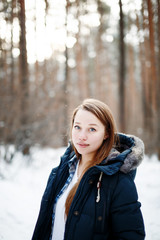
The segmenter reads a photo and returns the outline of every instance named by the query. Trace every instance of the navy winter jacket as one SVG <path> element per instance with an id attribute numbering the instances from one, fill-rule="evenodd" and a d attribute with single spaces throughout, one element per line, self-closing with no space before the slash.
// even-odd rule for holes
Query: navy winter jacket
<path id="1" fill-rule="evenodd" d="M 143 217 L 140 209 L 141 205 L 138 201 L 137 191 L 134 182 L 135 170 L 142 160 L 144 147 L 142 141 L 136 137 L 119 134 L 120 146 L 113 148 L 107 159 L 106 159 L 99 165 L 92 167 L 84 174 L 72 203 L 70 209 L 66 223 L 64 240 L 143 240 L 145 237 Z M 68 162 L 74 154 L 74 153 L 70 145 L 62 157 L 60 165 L 52 170 L 42 200 L 39 215 L 33 235 L 32 240 L 49 240 L 51 233 L 52 219 L 53 205 L 55 198 L 65 183 L 69 175 L 68 166 Z M 101 173 L 103 173 L 101 181 L 99 194 L 100 198 L 98 202 L 96 201 L 98 192 L 97 184 Z M 61 231 L 61 226 L 59 230 Z"/>

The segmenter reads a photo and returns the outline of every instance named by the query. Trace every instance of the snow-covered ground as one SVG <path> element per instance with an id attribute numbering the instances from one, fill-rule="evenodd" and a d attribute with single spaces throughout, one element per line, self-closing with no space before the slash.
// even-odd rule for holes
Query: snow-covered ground
<path id="1" fill-rule="evenodd" d="M 15 157 L 12 165 L 5 165 L 1 158 L 0 165 L 0 177 L 1 175 L 0 184 L 0 240 L 30 240 L 31 238 L 39 210 L 41 197 L 45 188 L 49 173 L 54 166 L 58 165 L 60 156 L 64 153 L 64 148 L 57 149 L 47 149 L 43 150 L 35 149 L 32 154 L 33 161 L 29 164 L 29 159 L 23 157 L 18 153 Z M 146 230 L 146 240 L 160 240 L 160 167 L 160 163 L 154 155 L 150 158 L 146 157 L 138 169 L 136 178 L 136 182 L 140 200 L 142 204 L 142 211 L 144 218 Z"/>

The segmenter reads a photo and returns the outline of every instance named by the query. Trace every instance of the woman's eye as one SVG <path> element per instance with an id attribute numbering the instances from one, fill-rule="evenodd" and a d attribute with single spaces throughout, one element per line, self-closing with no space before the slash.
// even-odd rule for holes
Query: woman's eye
<path id="1" fill-rule="evenodd" d="M 97 130 L 94 128 L 90 128 L 90 132 L 95 132 Z"/>
<path id="2" fill-rule="evenodd" d="M 78 130 L 81 128 L 77 125 L 75 125 L 74 128 Z"/>

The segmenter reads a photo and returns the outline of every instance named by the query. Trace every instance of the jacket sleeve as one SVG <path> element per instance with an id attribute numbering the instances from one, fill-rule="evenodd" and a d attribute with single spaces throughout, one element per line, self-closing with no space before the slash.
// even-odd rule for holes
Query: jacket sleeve
<path id="1" fill-rule="evenodd" d="M 57 171 L 58 167 L 54 168 L 53 168 L 49 176 L 46 187 L 44 193 L 42 197 L 42 202 L 44 198 L 45 200 L 47 194 L 47 198 L 49 195 L 49 191 L 51 191 L 51 188 L 55 178 Z"/>
<path id="2" fill-rule="evenodd" d="M 36 240 L 41 239 L 40 236 L 39 236 L 42 230 L 42 228 L 44 221 L 45 215 L 47 214 L 48 200 L 49 200 L 52 189 L 52 187 L 56 174 L 58 167 L 57 167 L 53 169 L 52 170 L 50 174 L 48 179 L 46 188 L 42 197 L 40 209 L 38 217 L 33 234 L 32 239 L 32 240 Z"/>
<path id="3" fill-rule="evenodd" d="M 145 234 L 144 225 L 142 214 L 140 209 L 141 205 L 138 201 L 138 197 L 136 187 L 134 182 L 128 174 L 119 173 L 118 182 L 114 191 L 111 206 L 111 217 L 112 233 L 113 235 L 112 240 L 142 240 L 145 238 Z"/>

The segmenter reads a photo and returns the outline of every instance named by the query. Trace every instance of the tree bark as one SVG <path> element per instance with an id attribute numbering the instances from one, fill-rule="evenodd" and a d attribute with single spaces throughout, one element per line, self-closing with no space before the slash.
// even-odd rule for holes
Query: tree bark
<path id="1" fill-rule="evenodd" d="M 157 146 L 158 158 L 160 161 L 160 121 L 159 123 L 160 117 L 160 1 L 158 0 L 157 0 L 158 16 L 157 22 L 158 36 L 158 59 L 157 57 L 158 65 L 157 63 L 158 72 L 157 77 L 158 75 L 157 82 Z"/>
<path id="2" fill-rule="evenodd" d="M 63 123 L 64 121 L 62 128 L 63 145 L 66 146 L 68 142 L 67 130 L 69 126 L 68 119 L 69 100 L 69 74 L 68 57 L 68 49 L 67 44 L 66 42 L 65 49 L 65 69 L 63 87 L 63 91 L 62 95 L 63 101 Z M 68 0 L 67 0 L 66 5 L 66 11 L 65 24 L 66 38 L 67 40 L 68 32 L 67 28 L 68 22 L 68 15 L 70 4 Z"/>
<path id="3" fill-rule="evenodd" d="M 119 0 L 120 15 L 119 26 L 119 37 L 120 35 L 119 44 L 119 51 L 120 55 L 119 64 L 119 109 L 120 127 L 120 131 L 124 132 L 125 130 L 125 51 L 124 34 L 125 36 L 124 29 L 124 18 L 122 2 L 123 1 Z"/>
<path id="4" fill-rule="evenodd" d="M 20 55 L 19 59 L 20 67 L 20 72 L 19 76 L 20 80 L 20 119 L 21 129 L 18 138 L 18 146 L 23 153 L 24 154 L 29 154 L 29 147 L 30 149 L 29 140 L 29 136 L 28 138 L 29 131 L 27 126 L 29 118 L 28 117 L 28 107 L 29 93 L 29 89 L 28 70 L 27 54 L 26 43 L 26 34 L 25 15 L 25 0 L 19 0 L 19 13 L 20 33 L 20 43 L 19 41 L 20 47 L 19 45 L 20 51 Z"/>
<path id="5" fill-rule="evenodd" d="M 151 97 L 153 110 L 156 110 L 157 105 L 156 102 L 156 86 L 157 82 L 156 77 L 156 63 L 155 46 L 155 39 L 154 32 L 153 15 L 153 9 L 152 2 L 151 0 L 147 0 L 148 11 L 149 25 L 149 31 L 150 49 L 150 54 L 151 72 Z"/>
<path id="6" fill-rule="evenodd" d="M 83 54 L 83 49 L 81 44 L 79 40 L 80 38 L 81 27 L 80 16 L 80 0 L 76 0 L 76 10 L 77 8 L 76 18 L 78 22 L 78 30 L 76 35 L 76 39 L 77 41 L 75 45 L 76 57 L 76 65 L 77 75 L 79 90 L 79 100 L 82 101 L 83 99 L 88 97 L 89 93 L 88 84 L 87 80 L 86 71 L 84 63 Z"/>
<path id="7" fill-rule="evenodd" d="M 142 76 L 142 84 L 144 92 L 144 107 L 145 111 L 144 120 L 144 127 L 148 134 L 148 137 L 153 131 L 153 125 L 152 120 L 153 116 L 152 105 L 152 77 L 151 72 L 150 53 L 150 44 L 149 37 L 145 35 L 144 40 L 144 42 L 143 47 L 141 44 L 141 51 L 140 55 L 144 76 Z M 142 5 L 142 11 L 143 23 L 142 23 L 144 33 L 148 28 L 148 19 L 145 13 L 147 10 L 146 2 L 143 2 Z"/>
<path id="8" fill-rule="evenodd" d="M 11 56 L 10 54 L 11 60 L 11 68 L 10 83 L 10 92 L 12 96 L 14 95 L 14 91 L 15 77 L 15 67 L 13 55 L 13 50 L 14 46 L 13 39 L 13 27 L 11 29 L 11 45 L 10 52 Z M 12 0 L 12 4 L 11 17 L 11 25 L 13 26 L 14 16 L 15 4 L 16 6 L 15 1 L 16 0 Z"/>

